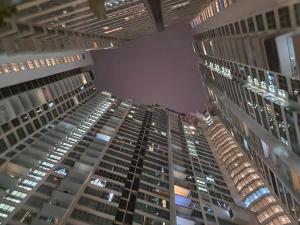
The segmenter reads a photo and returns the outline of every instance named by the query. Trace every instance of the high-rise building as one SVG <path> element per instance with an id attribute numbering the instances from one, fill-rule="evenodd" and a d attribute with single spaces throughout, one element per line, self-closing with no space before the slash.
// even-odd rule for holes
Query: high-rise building
<path id="1" fill-rule="evenodd" d="M 77 49 L 84 49 L 95 48 L 99 49 L 116 48 L 120 46 L 125 42 L 158 31 L 164 30 L 164 28 L 182 20 L 190 20 L 206 3 L 201 0 L 186 1 L 182 2 L 165 0 L 158 1 L 148 0 L 1 0 L 0 7 L 0 53 L 16 54 L 22 52 L 44 52 Z"/>
<path id="2" fill-rule="evenodd" d="M 283 1 L 266 0 L 262 1 L 254 0 L 249 1 L 243 0 L 236 1 L 224 1 L 223 7 L 219 7 L 218 1 L 214 1 L 197 16 L 193 20 L 191 24 L 195 28 L 194 48 L 201 58 L 200 69 L 204 83 L 207 88 L 208 104 L 209 109 L 217 115 L 243 149 L 244 153 L 250 158 L 253 164 L 293 218 L 300 224 L 300 170 L 299 165 L 300 161 L 299 90 L 300 79 L 299 74 L 299 50 L 300 2 L 287 0 Z"/>
<path id="3" fill-rule="evenodd" d="M 191 1 L 111 0 L 3 0 L 0 5 L 0 218 L 0 224 L 15 225 L 27 224 L 32 225 L 85 225 L 89 224 L 122 225 L 279 225 L 300 223 L 300 190 L 299 145 L 300 137 L 299 116 L 298 31 L 300 23 L 300 0 L 273 1 L 269 0 L 195 0 Z M 93 60 L 88 49 L 93 48 L 102 49 L 118 47 L 121 43 L 164 28 L 177 21 L 189 19 L 200 10 L 190 24 L 195 30 L 194 48 L 201 58 L 200 69 L 204 83 L 207 88 L 209 114 L 184 114 L 156 105 L 135 104 L 132 100 L 119 98 L 106 91 L 96 91 L 93 68 Z"/>
<path id="4" fill-rule="evenodd" d="M 217 122 L 206 124 L 205 119 L 191 115 L 184 115 L 157 105 L 136 105 L 130 100 L 119 99 L 104 91 L 100 92 L 95 89 L 94 77 L 91 67 L 93 63 L 88 51 L 75 51 L 62 53 L 9 57 L 9 61 L 3 65 L 3 73 L 0 77 L 0 124 L 1 128 L 0 145 L 1 154 L 0 159 L 0 224 L 16 225 L 27 224 L 37 225 L 54 224 L 82 225 L 87 224 L 155 224 L 159 225 L 206 224 L 228 224 L 253 225 L 269 219 L 278 220 L 283 224 L 291 224 L 292 220 L 272 190 L 259 174 L 245 155 L 239 160 L 239 167 L 230 164 L 224 157 L 241 152 L 241 148 L 232 153 L 219 148 L 227 143 L 220 143 L 226 135 L 225 129 L 213 128 Z M 242 173 L 249 173 L 257 180 L 249 186 Z M 254 203 L 263 199 L 258 205 Z"/>

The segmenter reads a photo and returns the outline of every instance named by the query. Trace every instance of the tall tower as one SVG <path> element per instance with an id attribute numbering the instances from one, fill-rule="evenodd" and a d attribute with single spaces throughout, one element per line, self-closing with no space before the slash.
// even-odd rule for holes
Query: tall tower
<path id="1" fill-rule="evenodd" d="M 259 224 L 256 215 L 245 207 L 240 200 L 237 190 L 231 183 L 230 177 L 215 154 L 217 150 L 205 121 L 194 116 L 186 115 L 155 105 L 136 105 L 130 100 L 119 99 L 106 92 L 96 91 L 93 72 L 91 70 L 93 63 L 88 51 L 72 51 L 63 53 L 15 56 L 9 57 L 10 61 L 4 64 L 0 80 L 0 125 L 1 129 L 0 138 L 0 223 L 12 225 L 29 224 L 33 225 L 60 224 L 76 225 L 91 224 L 159 224 L 163 225 L 184 224 Z"/>
<path id="2" fill-rule="evenodd" d="M 299 223 L 300 219 L 300 201 L 299 192 L 300 188 L 299 177 L 300 173 L 299 166 L 300 159 L 299 142 L 300 138 L 299 119 L 299 59 L 298 50 L 300 1 L 246 1 L 242 0 L 234 1 L 212 1 L 191 23 L 195 30 L 194 43 L 194 48 L 201 58 L 199 68 L 209 96 L 209 105 L 212 113 L 216 114 L 243 149 L 262 176 L 295 220 Z"/>

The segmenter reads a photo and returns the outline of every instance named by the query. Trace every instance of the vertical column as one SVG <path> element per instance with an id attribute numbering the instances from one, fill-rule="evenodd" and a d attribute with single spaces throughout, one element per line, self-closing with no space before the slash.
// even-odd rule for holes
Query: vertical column
<path id="1" fill-rule="evenodd" d="M 172 123 L 171 116 L 174 114 L 170 112 L 168 112 L 168 130 L 167 134 L 168 140 L 168 152 L 169 170 L 169 193 L 170 211 L 170 223 L 172 224 L 176 224 L 176 214 L 175 199 L 174 184 L 175 186 L 174 179 L 174 175 L 173 158 L 172 139 L 172 135 L 171 131 Z"/>

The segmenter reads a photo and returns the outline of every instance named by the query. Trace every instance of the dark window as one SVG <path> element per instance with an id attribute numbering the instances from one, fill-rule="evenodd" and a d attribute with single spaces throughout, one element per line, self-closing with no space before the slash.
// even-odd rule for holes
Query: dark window
<path id="1" fill-rule="evenodd" d="M 240 34 L 240 27 L 238 22 L 236 22 L 235 25 L 235 30 L 237 34 Z"/>
<path id="2" fill-rule="evenodd" d="M 42 106 L 45 111 L 47 111 L 49 108 L 47 104 L 43 104 Z"/>
<path id="3" fill-rule="evenodd" d="M 60 107 L 62 106 L 58 106 L 57 109 L 59 114 L 62 114 L 63 112 L 62 108 Z"/>
<path id="4" fill-rule="evenodd" d="M 4 156 L 11 158 L 17 153 L 13 151 L 11 151 L 9 152 Z"/>
<path id="5" fill-rule="evenodd" d="M 260 70 L 258 70 L 259 76 L 259 80 L 261 81 L 265 81 L 265 76 L 264 71 Z"/>
<path id="6" fill-rule="evenodd" d="M 277 72 L 280 72 L 280 66 L 278 53 L 276 45 L 275 38 L 273 37 L 271 38 L 265 39 L 264 43 L 265 47 L 265 50 L 267 57 L 268 62 L 269 70 Z"/>
<path id="7" fill-rule="evenodd" d="M 69 159 L 65 158 L 62 162 L 62 164 L 64 164 L 68 166 L 73 167 L 75 163 L 75 162 Z"/>
<path id="8" fill-rule="evenodd" d="M 39 122 L 38 119 L 35 119 L 33 122 L 36 129 L 37 131 L 41 126 Z"/>
<path id="9" fill-rule="evenodd" d="M 26 141 L 26 143 L 30 144 L 33 143 L 34 140 L 32 138 L 28 138 Z"/>
<path id="10" fill-rule="evenodd" d="M 262 15 L 258 15 L 254 18 L 256 19 L 256 23 L 258 31 L 264 31 L 265 29 L 264 25 L 263 16 Z"/>
<path id="11" fill-rule="evenodd" d="M 32 218 L 33 218 L 38 214 L 36 213 L 35 213 L 25 210 L 22 209 L 20 210 L 15 214 L 13 218 L 18 221 L 22 221 L 22 223 L 29 224 L 31 223 Z"/>
<path id="12" fill-rule="evenodd" d="M 36 135 L 35 133 L 33 137 L 37 139 L 39 139 L 42 135 L 38 133 L 36 133 Z"/>
<path id="13" fill-rule="evenodd" d="M 287 28 L 291 27 L 290 15 L 289 14 L 289 8 L 287 7 L 283 7 L 285 8 L 280 8 L 278 11 L 280 22 L 281 29 L 282 28 Z"/>
<path id="14" fill-rule="evenodd" d="M 37 190 L 38 193 L 42 193 L 47 195 L 50 196 L 51 196 L 52 193 L 54 188 L 50 187 L 46 185 L 41 185 Z"/>
<path id="15" fill-rule="evenodd" d="M 1 126 L 1 127 L 3 131 L 4 132 L 8 132 L 11 128 L 12 127 L 8 124 L 10 123 L 6 123 Z"/>
<path id="16" fill-rule="evenodd" d="M 36 117 L 36 114 L 34 110 L 31 110 L 29 113 L 30 117 L 32 118 Z"/>
<path id="17" fill-rule="evenodd" d="M 11 121 L 14 127 L 18 127 L 16 126 L 20 125 L 20 122 L 18 118 L 16 118 Z"/>
<path id="18" fill-rule="evenodd" d="M 225 27 L 226 35 L 229 36 L 230 34 L 229 30 L 229 26 L 227 24 Z"/>
<path id="19" fill-rule="evenodd" d="M 247 29 L 245 20 L 242 20 L 241 23 L 242 32 L 245 33 L 247 33 Z"/>
<path id="20" fill-rule="evenodd" d="M 9 87 L 4 87 L 6 88 L 2 88 L 1 90 L 3 97 L 7 97 L 11 96 L 11 92 Z"/>
<path id="21" fill-rule="evenodd" d="M 247 20 L 249 32 L 255 32 L 255 28 L 254 21 L 252 17 L 248 18 Z"/>
<path id="22" fill-rule="evenodd" d="M 104 203 L 96 201 L 92 199 L 84 197 L 81 197 L 79 201 L 78 200 L 78 204 L 82 205 L 97 211 L 106 213 L 111 215 L 115 215 L 117 209 L 114 207 Z"/>
<path id="23" fill-rule="evenodd" d="M 274 190 L 277 196 L 279 196 L 277 187 L 276 182 L 276 180 L 273 172 L 271 170 L 270 172 L 271 178 L 273 190 Z"/>
<path id="24" fill-rule="evenodd" d="M 31 123 L 27 123 L 29 124 L 26 124 L 26 129 L 28 133 L 28 134 L 32 134 L 34 132 L 33 125 L 32 127 Z"/>
<path id="25" fill-rule="evenodd" d="M 16 148 L 17 150 L 22 151 L 26 146 L 22 144 L 20 146 L 19 144 Z"/>
<path id="26" fill-rule="evenodd" d="M 47 124 L 47 120 L 45 116 L 43 114 L 40 118 L 41 121 L 43 125 L 46 125 Z"/>
<path id="27" fill-rule="evenodd" d="M 285 91 L 288 91 L 287 82 L 286 77 L 285 76 L 277 75 L 278 77 L 279 88 Z"/>
<path id="28" fill-rule="evenodd" d="M 268 12 L 265 14 L 266 16 L 267 25 L 268 29 L 276 29 L 276 23 L 275 16 L 273 11 L 269 11 L 271 12 Z"/>
<path id="29" fill-rule="evenodd" d="M 234 25 L 232 24 L 228 25 L 230 26 L 230 31 L 231 35 L 234 35 L 235 34 L 234 29 Z"/>
<path id="30" fill-rule="evenodd" d="M 297 26 L 300 26 L 300 3 L 298 3 L 294 5 L 295 17 Z"/>
<path id="31" fill-rule="evenodd" d="M 59 117 L 58 116 L 57 110 L 55 109 L 53 109 L 52 112 L 55 118 Z"/>
<path id="32" fill-rule="evenodd" d="M 26 136 L 24 129 L 21 127 L 17 130 L 17 133 L 19 137 L 20 140 L 24 139 Z"/>
<path id="33" fill-rule="evenodd" d="M 53 120 L 53 116 L 52 116 L 51 112 L 49 112 L 46 114 L 49 121 L 52 121 Z"/>
<path id="34" fill-rule="evenodd" d="M 42 208 L 44 202 L 43 199 L 39 198 L 35 196 L 31 196 L 33 197 L 30 197 L 26 203 L 26 205 L 32 206 L 32 207 L 36 208 L 40 209 L 38 208 Z"/>
<path id="35" fill-rule="evenodd" d="M 14 134 L 15 133 L 10 133 L 7 137 L 8 140 L 10 145 L 12 146 L 16 144 L 17 143 L 17 139 Z"/>
<path id="36" fill-rule="evenodd" d="M 4 140 L 2 139 L 0 139 L 0 153 L 5 152 L 3 151 L 7 150 L 7 146 Z"/>
<path id="37" fill-rule="evenodd" d="M 62 106 L 65 112 L 66 110 L 67 112 L 67 107 L 65 103 L 63 103 Z"/>
<path id="38" fill-rule="evenodd" d="M 80 221 L 84 221 L 85 223 L 97 225 L 103 225 L 103 224 L 107 225 L 111 225 L 114 223 L 111 221 L 106 219 L 84 211 L 78 210 L 80 209 L 76 209 L 72 212 L 71 217 L 76 219 Z"/>

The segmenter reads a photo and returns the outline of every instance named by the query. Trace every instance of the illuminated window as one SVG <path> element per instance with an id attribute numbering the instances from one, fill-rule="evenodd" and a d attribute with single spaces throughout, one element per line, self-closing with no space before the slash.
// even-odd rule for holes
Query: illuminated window
<path id="1" fill-rule="evenodd" d="M 55 58 L 56 64 L 61 64 L 59 58 Z"/>
<path id="2" fill-rule="evenodd" d="M 110 141 L 111 137 L 107 135 L 99 133 L 97 133 L 96 138 L 101 141 L 108 142 Z"/>
<path id="3" fill-rule="evenodd" d="M 265 207 L 265 206 L 270 204 L 271 203 L 275 202 L 277 200 L 272 196 L 267 196 L 265 197 L 251 207 L 251 209 L 252 211 L 256 212 Z"/>
<path id="4" fill-rule="evenodd" d="M 211 176 L 207 176 L 206 178 L 206 182 L 207 181 L 211 183 L 214 183 L 215 181 Z"/>
<path id="5" fill-rule="evenodd" d="M 245 203 L 246 207 L 248 207 L 256 200 L 264 195 L 268 194 L 269 193 L 271 192 L 267 189 L 269 188 L 264 187 L 262 188 L 261 188 L 255 192 L 250 195 L 250 196 L 245 199 Z"/>
<path id="6" fill-rule="evenodd" d="M 2 67 L 3 67 L 3 71 L 6 73 L 11 73 L 12 71 L 11 65 L 9 64 L 3 64 Z"/>
<path id="7" fill-rule="evenodd" d="M 190 1 L 184 1 L 186 2 L 179 3 L 171 6 L 170 9 L 173 10 L 186 6 L 190 4 Z"/>
<path id="8" fill-rule="evenodd" d="M 275 93 L 275 90 L 276 86 L 275 81 L 274 74 L 270 72 L 267 72 L 268 82 L 269 86 L 269 90 L 271 93 Z"/>
<path id="9" fill-rule="evenodd" d="M 245 188 L 241 193 L 241 197 L 243 198 L 254 191 L 255 190 L 259 187 L 263 186 L 265 184 L 261 181 L 257 181 L 253 183 Z"/>
<path id="10" fill-rule="evenodd" d="M 48 66 L 52 66 L 50 59 L 46 58 L 45 60 L 47 65 Z"/>
<path id="11" fill-rule="evenodd" d="M 22 181 L 22 184 L 29 186 L 34 187 L 37 185 L 37 182 L 31 181 L 26 179 Z"/>
<path id="12" fill-rule="evenodd" d="M 12 206 L 11 206 L 1 203 L 0 204 L 0 217 L 7 217 L 9 213 L 10 213 L 16 208 Z"/>
<path id="13" fill-rule="evenodd" d="M 48 157 L 51 159 L 56 162 L 60 160 L 62 158 L 60 157 L 52 154 Z"/>
<path id="14" fill-rule="evenodd" d="M 283 212 L 283 211 L 282 207 L 278 205 L 275 205 L 265 210 L 257 216 L 258 219 L 261 224 L 263 222 L 274 215 L 278 213 Z"/>
<path id="15" fill-rule="evenodd" d="M 40 68 L 40 65 L 39 60 L 33 60 L 34 62 L 34 64 L 36 68 Z"/>
<path id="16" fill-rule="evenodd" d="M 20 71 L 20 69 L 19 65 L 15 63 L 11 63 L 12 70 L 16 72 L 19 71 Z"/>
<path id="17" fill-rule="evenodd" d="M 105 187 L 107 182 L 108 181 L 99 178 L 93 177 L 92 179 L 91 177 L 90 183 L 98 187 Z"/>
<path id="18" fill-rule="evenodd" d="M 178 195 L 175 195 L 175 204 L 181 206 L 185 207 L 189 207 L 192 202 L 192 200 L 188 198 Z"/>
<path id="19" fill-rule="evenodd" d="M 47 162 L 42 162 L 41 165 L 43 168 L 51 168 L 55 165 Z"/>
<path id="20" fill-rule="evenodd" d="M 50 60 L 51 60 L 52 65 L 56 65 L 56 63 L 55 58 L 51 58 Z"/>
<path id="21" fill-rule="evenodd" d="M 32 190 L 37 184 L 37 182 L 31 181 L 26 179 L 21 182 L 21 183 L 18 187 L 28 190 Z"/>
<path id="22" fill-rule="evenodd" d="M 23 70 L 23 71 L 28 69 L 27 64 L 24 62 L 20 62 L 19 65 L 20 69 Z"/>
<path id="23" fill-rule="evenodd" d="M 250 164 L 251 163 L 245 162 L 243 163 L 232 171 L 231 173 L 231 177 L 235 177 L 234 176 L 245 168 L 250 166 Z"/>
<path id="24" fill-rule="evenodd" d="M 278 89 L 278 95 L 283 98 L 286 98 L 286 92 L 284 90 Z"/>
<path id="25" fill-rule="evenodd" d="M 166 136 L 166 132 L 161 131 L 161 135 Z"/>
<path id="26" fill-rule="evenodd" d="M 46 61 L 44 59 L 40 59 L 39 61 L 41 66 L 44 67 L 46 66 Z"/>
<path id="27" fill-rule="evenodd" d="M 175 184 L 174 189 L 175 194 L 180 195 L 186 197 L 189 195 L 190 191 L 190 190 L 184 188 L 176 185 Z"/>
<path id="28" fill-rule="evenodd" d="M 67 176 L 69 173 L 68 169 L 67 169 L 63 167 L 57 167 L 59 168 L 55 169 L 55 173 L 59 174 L 63 176 Z"/>
<path id="29" fill-rule="evenodd" d="M 83 84 L 87 84 L 87 81 L 84 73 L 83 73 L 79 76 L 81 76 L 81 79 Z"/>
<path id="30" fill-rule="evenodd" d="M 257 174 L 250 174 L 250 175 L 246 177 L 237 184 L 237 188 L 239 191 L 248 184 L 253 181 L 260 178 Z"/>
<path id="31" fill-rule="evenodd" d="M 28 195 L 22 192 L 17 191 L 13 191 L 5 198 L 8 200 L 12 201 L 16 203 L 20 203 L 22 199 L 23 199 Z"/>
<path id="32" fill-rule="evenodd" d="M 285 216 L 280 216 L 273 220 L 269 223 L 266 225 L 282 225 L 286 224 L 291 223 L 290 219 L 286 216 L 284 215 Z"/>
<path id="33" fill-rule="evenodd" d="M 111 202 L 113 200 L 114 194 L 115 193 L 110 193 L 108 197 L 108 201 Z"/>
<path id="34" fill-rule="evenodd" d="M 33 61 L 29 60 L 25 61 L 27 62 L 27 65 L 29 69 L 34 69 L 35 67 Z"/>
<path id="35" fill-rule="evenodd" d="M 32 173 L 34 174 L 42 177 L 46 175 L 46 173 L 38 170 L 34 170 Z"/>

